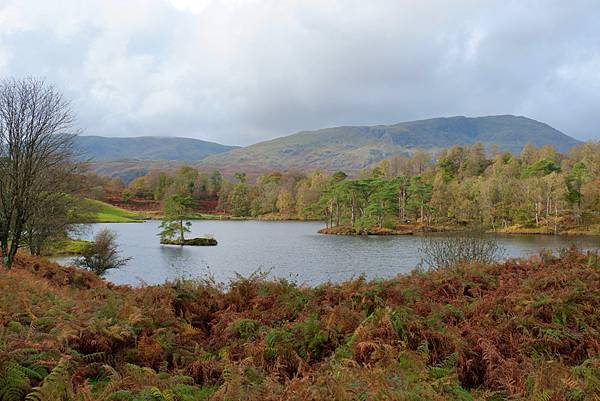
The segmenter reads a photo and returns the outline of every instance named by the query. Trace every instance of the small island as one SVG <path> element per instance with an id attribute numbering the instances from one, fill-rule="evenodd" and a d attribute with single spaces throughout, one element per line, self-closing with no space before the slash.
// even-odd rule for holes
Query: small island
<path id="1" fill-rule="evenodd" d="M 217 240 L 211 237 L 201 237 L 189 239 L 185 239 L 185 233 L 190 233 L 192 223 L 184 220 L 188 216 L 193 206 L 193 200 L 191 196 L 186 196 L 178 194 L 174 194 L 165 199 L 163 206 L 164 219 L 160 226 L 161 230 L 159 234 L 160 238 L 160 243 L 164 245 L 193 246 L 215 246 L 218 244 Z"/>
<path id="2" fill-rule="evenodd" d="M 159 242 L 163 245 L 169 245 L 192 246 L 214 246 L 218 245 L 218 241 L 214 238 L 210 238 L 198 237 L 200 238 L 185 239 L 182 241 L 179 239 L 175 240 L 171 240 L 165 239 Z"/>

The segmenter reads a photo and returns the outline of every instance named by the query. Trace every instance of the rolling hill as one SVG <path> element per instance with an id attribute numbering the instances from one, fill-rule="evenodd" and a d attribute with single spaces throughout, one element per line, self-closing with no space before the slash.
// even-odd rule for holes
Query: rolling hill
<path id="1" fill-rule="evenodd" d="M 83 159 L 90 159 L 94 161 L 139 160 L 197 161 L 211 155 L 226 152 L 237 147 L 228 146 L 196 139 L 176 137 L 124 137 L 78 136 L 75 140 L 75 146 L 81 153 Z"/>
<path id="2" fill-rule="evenodd" d="M 351 171 L 367 167 L 385 158 L 397 155 L 408 154 L 416 148 L 434 150 L 449 147 L 455 144 L 471 144 L 480 142 L 488 146 L 497 145 L 500 150 L 519 152 L 525 144 L 530 143 L 539 146 L 550 144 L 560 151 L 565 151 L 576 145 L 578 141 L 543 123 L 524 117 L 507 115 L 474 118 L 462 117 L 437 118 L 399 123 L 392 125 L 335 127 L 311 131 L 306 131 L 218 154 L 209 156 L 200 162 L 200 166 L 230 171 L 235 169 L 249 172 L 274 169 L 284 170 L 297 169 L 301 170 L 310 169 L 340 170 Z"/>

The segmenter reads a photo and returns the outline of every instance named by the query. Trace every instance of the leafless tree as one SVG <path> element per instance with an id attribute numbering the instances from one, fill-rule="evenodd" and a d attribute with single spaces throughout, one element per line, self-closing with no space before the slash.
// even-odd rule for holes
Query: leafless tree
<path id="1" fill-rule="evenodd" d="M 58 194 L 62 193 L 69 176 L 75 167 L 73 163 L 73 137 L 76 133 L 74 126 L 74 116 L 67 101 L 59 91 L 42 80 L 32 78 L 20 79 L 12 79 L 0 81 L 0 247 L 4 269 L 8 270 L 12 264 L 18 248 L 22 244 L 27 226 L 40 209 L 51 204 Z"/>
<path id="2" fill-rule="evenodd" d="M 81 256 L 76 261 L 76 265 L 90 270 L 99 276 L 103 276 L 108 270 L 123 267 L 131 258 L 121 258 L 116 240 L 116 233 L 108 229 L 103 229 L 97 233 L 92 244 L 85 247 Z"/>
<path id="3" fill-rule="evenodd" d="M 424 237 L 419 248 L 424 263 L 430 267 L 435 269 L 455 266 L 461 263 L 469 263 L 473 262 L 488 263 L 501 259 L 505 255 L 505 250 L 494 237 L 478 232 L 472 232 L 470 233 L 458 233 L 442 236 L 432 236 Z"/>

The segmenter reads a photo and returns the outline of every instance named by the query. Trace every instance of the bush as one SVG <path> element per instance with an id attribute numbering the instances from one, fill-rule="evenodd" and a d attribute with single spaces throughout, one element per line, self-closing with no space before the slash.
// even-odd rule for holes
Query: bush
<path id="1" fill-rule="evenodd" d="M 441 237 L 433 236 L 423 238 L 419 250 L 422 256 L 423 262 L 430 267 L 436 269 L 455 266 L 462 263 L 491 263 L 500 259 L 504 256 L 505 250 L 494 237 L 487 236 L 482 233 L 470 233 L 464 234 L 460 233 Z"/>
<path id="2" fill-rule="evenodd" d="M 108 229 L 103 229 L 95 235 L 94 242 L 85 246 L 80 257 L 76 259 L 75 263 L 79 266 L 90 270 L 99 276 L 103 276 L 108 270 L 120 268 L 126 265 L 132 258 L 121 258 L 119 253 L 118 246 L 116 242 L 116 233 Z"/>

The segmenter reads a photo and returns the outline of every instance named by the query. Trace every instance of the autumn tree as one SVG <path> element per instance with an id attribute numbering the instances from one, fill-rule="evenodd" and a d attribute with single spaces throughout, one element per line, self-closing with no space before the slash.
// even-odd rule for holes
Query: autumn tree
<path id="1" fill-rule="evenodd" d="M 250 189 L 246 182 L 246 173 L 236 173 L 235 176 L 238 182 L 233 188 L 230 194 L 230 199 L 231 211 L 234 216 L 242 217 L 243 216 L 249 216 L 251 208 Z"/>

